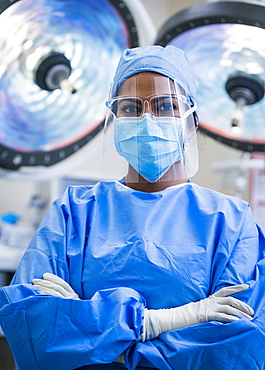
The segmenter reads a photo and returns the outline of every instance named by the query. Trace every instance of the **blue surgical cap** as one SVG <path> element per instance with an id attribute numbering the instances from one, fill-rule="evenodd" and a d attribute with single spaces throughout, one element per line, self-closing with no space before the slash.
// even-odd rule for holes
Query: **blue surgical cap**
<path id="1" fill-rule="evenodd" d="M 171 45 L 164 47 L 166 48 L 154 44 L 153 46 L 141 47 L 126 49 L 123 53 L 119 62 L 113 82 L 110 96 L 112 97 L 116 95 L 118 87 L 128 78 L 133 75 L 141 72 L 145 72 L 149 71 L 159 73 L 177 81 L 179 84 L 189 95 L 194 96 L 196 91 L 195 82 L 190 64 L 183 50 Z"/>

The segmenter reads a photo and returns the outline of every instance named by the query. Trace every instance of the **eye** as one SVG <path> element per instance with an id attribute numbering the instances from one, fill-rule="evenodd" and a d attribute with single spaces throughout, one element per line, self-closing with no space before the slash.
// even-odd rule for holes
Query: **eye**
<path id="1" fill-rule="evenodd" d="M 160 98 L 156 98 L 154 102 L 154 113 L 157 115 L 167 115 L 172 116 L 179 117 L 179 106 L 177 98 L 167 97 L 158 97 Z"/>
<path id="2" fill-rule="evenodd" d="M 130 114 L 134 113 L 138 111 L 138 109 L 137 105 L 131 104 L 127 104 L 123 106 L 121 110 L 126 113 L 129 114 Z"/>
<path id="3" fill-rule="evenodd" d="M 170 112 L 168 111 L 173 111 L 174 109 L 174 107 L 172 103 L 170 102 L 161 102 L 158 106 L 158 110 L 161 111 Z"/>
<path id="4" fill-rule="evenodd" d="M 121 99 L 119 102 L 118 106 L 118 110 L 117 115 L 120 116 L 137 116 L 141 114 L 142 105 L 141 102 L 136 99 Z"/>

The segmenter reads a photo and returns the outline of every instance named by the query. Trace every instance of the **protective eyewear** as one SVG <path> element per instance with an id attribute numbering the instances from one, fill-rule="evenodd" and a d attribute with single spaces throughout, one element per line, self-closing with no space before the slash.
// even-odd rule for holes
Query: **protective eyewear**
<path id="1" fill-rule="evenodd" d="M 122 117 L 139 117 L 148 112 L 152 115 L 156 117 L 174 117 L 181 118 L 181 112 L 188 110 L 190 108 L 191 104 L 190 98 L 183 95 L 178 95 L 166 94 L 164 95 L 155 95 L 143 98 L 134 96 L 120 96 L 107 103 L 108 108 L 110 109 L 117 118 Z"/>

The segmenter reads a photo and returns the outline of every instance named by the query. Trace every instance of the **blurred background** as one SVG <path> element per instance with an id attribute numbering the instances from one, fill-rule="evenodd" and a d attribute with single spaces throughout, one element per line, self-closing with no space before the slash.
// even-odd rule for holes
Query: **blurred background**
<path id="1" fill-rule="evenodd" d="M 193 67 L 197 85 L 198 114 L 200 119 L 198 136 L 199 156 L 199 171 L 191 180 L 200 185 L 249 201 L 257 223 L 265 229 L 265 107 L 264 92 L 265 70 L 265 9 L 263 1 L 255 1 L 137 0 L 77 0 L 61 0 L 0 0 L 0 200 L 0 286 L 8 284 L 26 247 L 52 201 L 62 194 L 68 185 L 93 184 L 102 179 L 114 176 L 102 172 L 103 128 L 108 90 L 121 53 L 125 48 L 155 44 L 165 45 L 174 44 L 185 51 Z M 0 339 L 0 369 L 8 370 L 16 368 L 3 335 Z"/>

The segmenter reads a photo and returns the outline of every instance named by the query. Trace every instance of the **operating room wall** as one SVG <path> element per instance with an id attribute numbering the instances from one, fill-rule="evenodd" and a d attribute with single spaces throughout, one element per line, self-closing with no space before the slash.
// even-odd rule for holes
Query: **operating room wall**
<path id="1" fill-rule="evenodd" d="M 199 133 L 199 156 L 200 164 L 199 171 L 192 180 L 199 185 L 207 187 L 232 195 L 234 194 L 234 174 L 230 173 L 221 173 L 212 170 L 215 164 L 225 159 L 236 159 L 241 157 L 241 152 L 221 144 L 214 140 Z M 7 212 L 15 212 L 24 215 L 27 213 L 27 206 L 31 197 L 36 190 L 36 187 L 32 181 L 10 180 L 1 177 L 0 182 L 1 201 L 0 204 L 0 214 Z M 203 1 L 189 0 L 142 0 L 155 25 L 158 30 L 168 18 L 175 13 L 183 9 L 196 3 L 200 3 Z M 53 187 L 50 181 L 43 181 L 38 189 L 48 203 L 53 199 L 55 193 L 50 194 Z M 76 175 L 79 179 L 83 177 L 89 179 L 90 177 L 90 171 L 94 171 L 92 164 L 81 168 L 76 171 Z M 247 185 L 242 195 L 244 199 L 248 200 L 248 188 Z M 75 178 L 75 173 L 71 173 L 71 178 Z M 94 168 L 98 164 L 94 163 Z"/>

